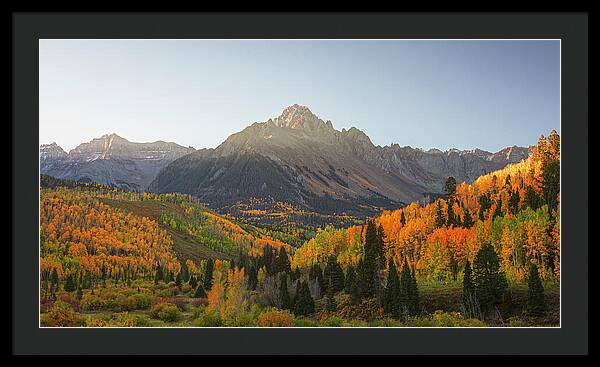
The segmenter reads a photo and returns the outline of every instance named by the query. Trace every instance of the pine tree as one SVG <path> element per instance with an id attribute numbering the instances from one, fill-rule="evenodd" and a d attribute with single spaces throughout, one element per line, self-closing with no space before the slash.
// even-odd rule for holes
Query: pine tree
<path id="1" fill-rule="evenodd" d="M 492 216 L 492 221 L 497 217 L 502 217 L 503 213 L 502 212 L 502 200 L 503 199 L 499 198 L 495 209 Z"/>
<path id="2" fill-rule="evenodd" d="M 450 252 L 449 268 L 453 281 L 455 282 L 457 281 L 458 271 L 459 271 L 458 262 L 455 256 L 453 251 Z"/>
<path id="3" fill-rule="evenodd" d="M 190 276 L 188 268 L 186 263 L 184 261 L 181 266 L 181 280 L 184 282 L 189 282 L 190 278 Z"/>
<path id="4" fill-rule="evenodd" d="M 528 278 L 528 289 L 527 310 L 530 315 L 535 316 L 541 316 L 545 314 L 547 308 L 545 299 L 544 290 L 541 280 L 539 276 L 538 269 L 536 265 L 531 265 L 530 268 Z"/>
<path id="5" fill-rule="evenodd" d="M 183 279 L 181 271 L 177 274 L 175 281 L 176 286 L 180 289 L 183 283 Z"/>
<path id="6" fill-rule="evenodd" d="M 397 318 L 400 317 L 402 299 L 401 301 L 400 286 L 397 270 L 393 260 L 390 260 L 388 273 L 385 291 L 384 306 L 384 310 L 388 313 Z"/>
<path id="7" fill-rule="evenodd" d="M 154 280 L 155 284 L 158 284 L 159 281 L 163 281 L 164 280 L 164 276 L 162 266 L 159 264 L 158 264 Z"/>
<path id="8" fill-rule="evenodd" d="M 402 227 L 404 227 L 406 223 L 406 220 L 405 215 L 403 210 L 401 211 L 400 222 Z"/>
<path id="9" fill-rule="evenodd" d="M 72 292 L 76 290 L 76 285 L 74 284 L 73 277 L 70 273 L 66 278 L 66 280 L 64 286 L 64 290 L 67 292 Z"/>
<path id="10" fill-rule="evenodd" d="M 193 297 L 196 298 L 206 298 L 207 296 L 206 292 L 202 284 L 198 284 L 195 290 Z"/>
<path id="11" fill-rule="evenodd" d="M 203 282 L 203 288 L 206 290 L 210 290 L 212 287 L 213 279 L 214 261 L 210 258 L 206 260 L 204 277 Z"/>
<path id="12" fill-rule="evenodd" d="M 441 201 L 437 199 L 435 209 L 435 227 L 437 228 L 441 228 L 445 226 L 445 220 L 442 211 L 441 205 Z"/>
<path id="13" fill-rule="evenodd" d="M 446 225 L 449 227 L 453 225 L 456 226 L 456 220 L 453 205 L 454 205 L 456 189 L 456 181 L 454 177 L 451 176 L 446 179 L 445 185 L 445 190 L 447 205 L 447 214 Z"/>
<path id="14" fill-rule="evenodd" d="M 497 305 L 500 304 L 502 295 L 507 286 L 506 276 L 500 270 L 500 262 L 498 256 L 490 244 L 484 244 L 476 255 L 475 258 L 472 271 L 473 275 L 473 283 L 477 299 L 483 309 L 488 310 Z"/>
<path id="15" fill-rule="evenodd" d="M 464 268 L 463 275 L 463 283 L 462 298 L 464 310 L 464 316 L 467 318 L 473 318 L 479 316 L 478 307 L 478 303 L 475 296 L 473 283 L 472 282 L 472 273 L 470 264 L 468 260 L 467 261 Z"/>
<path id="16" fill-rule="evenodd" d="M 358 295 L 362 298 L 366 298 L 375 296 L 377 290 L 380 286 L 378 276 L 378 263 L 379 259 L 378 252 L 378 237 L 377 230 L 373 221 L 371 219 L 367 224 L 365 235 L 364 256 L 359 263 L 357 275 L 358 285 Z"/>
<path id="17" fill-rule="evenodd" d="M 354 268 L 355 267 L 349 266 L 346 273 L 345 279 L 345 283 L 344 292 L 347 294 L 351 294 L 351 290 L 356 280 L 356 276 Z"/>
<path id="18" fill-rule="evenodd" d="M 51 294 L 53 294 L 58 290 L 59 286 L 59 277 L 56 268 L 54 268 L 51 275 L 51 279 L 50 286 Z"/>
<path id="19" fill-rule="evenodd" d="M 328 287 L 326 301 L 326 310 L 329 312 L 334 312 L 338 309 L 337 308 L 336 302 L 334 296 L 334 287 L 333 283 L 330 277 L 330 283 Z"/>
<path id="20" fill-rule="evenodd" d="M 399 279 L 400 283 L 400 304 L 399 313 L 402 318 L 406 319 L 410 314 L 410 297 L 411 279 L 410 271 L 408 267 L 408 262 L 405 260 L 401 270 Z"/>
<path id="21" fill-rule="evenodd" d="M 80 285 L 77 289 L 77 291 L 76 296 L 78 300 L 81 300 L 83 296 L 83 292 L 81 287 Z"/>
<path id="22" fill-rule="evenodd" d="M 297 295 L 297 299 L 294 308 L 294 313 L 297 315 L 305 316 L 313 314 L 315 310 L 314 307 L 314 301 L 312 298 L 308 285 L 306 281 L 302 281 L 299 290 L 299 294 Z"/>
<path id="23" fill-rule="evenodd" d="M 325 285 L 326 285 L 322 269 L 321 269 L 320 265 L 316 264 L 314 264 L 311 268 L 310 272 L 309 273 L 309 280 L 312 280 L 311 281 L 316 279 L 319 285 L 320 289 L 325 290 Z"/>
<path id="24" fill-rule="evenodd" d="M 415 316 L 420 314 L 420 300 L 417 283 L 415 269 L 414 271 L 414 267 L 411 272 L 411 276 L 409 286 L 408 298 L 409 304 L 409 310 L 411 314 Z"/>
<path id="25" fill-rule="evenodd" d="M 276 260 L 276 264 L 275 269 L 276 273 L 281 272 L 285 272 L 289 274 L 291 271 L 291 266 L 290 261 L 285 248 L 283 245 L 280 249 L 278 256 Z"/>
<path id="26" fill-rule="evenodd" d="M 469 210 L 465 208 L 465 212 L 463 221 L 462 226 L 462 227 L 467 228 L 471 228 L 474 224 L 474 223 L 473 219 Z"/>
<path id="27" fill-rule="evenodd" d="M 324 291 L 328 291 L 329 285 L 333 286 L 333 292 L 335 293 L 344 290 L 344 276 L 343 271 L 341 267 L 337 261 L 336 257 L 332 255 L 328 257 L 328 261 L 323 275 L 324 281 L 327 287 Z"/>
<path id="28" fill-rule="evenodd" d="M 289 309 L 291 306 L 291 301 L 289 295 L 287 284 L 287 276 L 284 272 L 280 276 L 279 289 L 278 296 L 281 308 L 284 309 Z"/>
<path id="29" fill-rule="evenodd" d="M 255 290 L 258 284 L 258 269 L 257 269 L 255 264 L 251 263 L 248 268 L 247 272 L 248 276 L 248 289 L 251 290 Z"/>
<path id="30" fill-rule="evenodd" d="M 541 190 L 543 199 L 548 206 L 549 211 L 556 210 L 558 206 L 558 195 L 560 191 L 560 160 L 550 160 L 552 161 L 545 162 L 542 169 Z"/>
<path id="31" fill-rule="evenodd" d="M 192 289 L 194 289 L 196 288 L 198 284 L 197 279 L 195 275 L 191 275 L 193 276 L 190 276 L 189 283 Z"/>

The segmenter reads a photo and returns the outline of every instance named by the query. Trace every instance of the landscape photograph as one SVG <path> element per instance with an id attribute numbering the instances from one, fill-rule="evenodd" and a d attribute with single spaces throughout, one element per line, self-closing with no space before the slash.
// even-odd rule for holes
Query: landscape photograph
<path id="1" fill-rule="evenodd" d="M 508 328 L 561 327 L 561 40 L 365 40 L 39 39 L 39 326 L 88 328 L 323 327 L 360 328 L 424 328 L 469 327 Z"/>

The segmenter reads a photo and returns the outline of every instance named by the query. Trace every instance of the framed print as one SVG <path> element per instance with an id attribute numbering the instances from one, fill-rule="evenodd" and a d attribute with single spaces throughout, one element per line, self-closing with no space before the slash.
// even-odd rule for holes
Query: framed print
<path id="1" fill-rule="evenodd" d="M 20 354 L 494 354 L 587 354 L 587 13 L 554 13 L 364 13 L 14 13 L 13 18 L 13 352 Z"/>

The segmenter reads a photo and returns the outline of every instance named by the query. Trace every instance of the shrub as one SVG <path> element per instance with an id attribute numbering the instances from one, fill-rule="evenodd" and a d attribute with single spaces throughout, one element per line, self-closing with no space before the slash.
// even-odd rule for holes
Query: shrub
<path id="1" fill-rule="evenodd" d="M 76 311 L 79 309 L 79 300 L 74 297 L 71 293 L 65 292 L 61 292 L 57 294 L 57 300 L 67 303 Z"/>
<path id="2" fill-rule="evenodd" d="M 45 326 L 78 326 L 82 324 L 85 320 L 80 319 L 75 312 L 68 303 L 61 301 L 56 301 L 50 310 L 42 316 L 41 324 Z"/>
<path id="3" fill-rule="evenodd" d="M 317 327 L 318 325 L 318 323 L 316 321 L 308 319 L 295 319 L 294 324 L 294 326 L 299 327 Z"/>
<path id="4" fill-rule="evenodd" d="M 512 317 L 507 320 L 507 322 L 509 327 L 522 327 L 527 326 L 527 323 L 523 320 L 517 317 Z"/>
<path id="5" fill-rule="evenodd" d="M 83 310 L 90 311 L 94 311 L 101 310 L 106 308 L 106 302 L 100 296 L 87 293 L 89 294 L 85 294 L 80 302 L 80 306 Z"/>
<path id="6" fill-rule="evenodd" d="M 408 326 L 425 327 L 482 327 L 487 326 L 482 321 L 475 319 L 465 319 L 459 312 L 447 312 L 436 310 L 431 316 L 422 318 L 410 318 L 407 324 Z"/>
<path id="7" fill-rule="evenodd" d="M 89 327 L 104 327 L 109 326 L 109 324 L 107 320 L 94 318 L 90 317 L 87 317 L 85 320 L 84 326 Z"/>
<path id="8" fill-rule="evenodd" d="M 127 301 L 126 305 L 128 310 L 137 310 L 148 309 L 152 302 L 152 298 L 148 295 L 141 293 L 137 293 L 127 297 Z"/>
<path id="9" fill-rule="evenodd" d="M 176 305 L 169 303 L 160 303 L 153 306 L 150 311 L 150 315 L 154 318 L 159 319 L 163 321 L 169 322 L 173 322 L 179 320 L 181 316 L 181 313 Z"/>
<path id="10" fill-rule="evenodd" d="M 321 321 L 321 326 L 328 327 L 341 327 L 346 325 L 345 320 L 339 317 L 335 316 L 331 316 Z"/>
<path id="11" fill-rule="evenodd" d="M 192 324 L 199 327 L 217 327 L 222 326 L 222 321 L 220 315 L 217 313 L 206 312 L 206 310 L 202 311 L 195 319 Z"/>
<path id="12" fill-rule="evenodd" d="M 113 320 L 109 321 L 109 326 L 128 327 L 132 327 L 149 326 L 150 322 L 149 318 L 145 315 L 140 315 L 130 314 L 125 312 L 123 313 L 118 313 L 113 316 Z"/>
<path id="13" fill-rule="evenodd" d="M 193 307 L 207 306 L 208 304 L 208 299 L 206 298 L 195 298 L 197 299 L 193 299 L 191 303 Z"/>
<path id="14" fill-rule="evenodd" d="M 347 326 L 350 327 L 368 327 L 369 325 L 366 321 L 362 320 L 351 320 L 347 321 Z"/>
<path id="15" fill-rule="evenodd" d="M 156 297 L 153 304 L 168 303 L 175 305 L 182 311 L 187 311 L 188 308 L 186 299 L 185 298 L 177 297 Z"/>
<path id="16" fill-rule="evenodd" d="M 294 325 L 294 317 L 290 312 L 286 310 L 270 309 L 260 314 L 257 322 L 258 326 L 267 327 L 290 327 Z"/>
<path id="17" fill-rule="evenodd" d="M 390 318 L 386 318 L 378 320 L 374 320 L 368 323 L 369 326 L 374 327 L 396 327 L 400 326 L 400 324 L 399 320 Z"/>
<path id="18" fill-rule="evenodd" d="M 183 293 L 187 293 L 191 291 L 192 289 L 190 285 L 186 283 L 181 286 L 181 292 Z"/>

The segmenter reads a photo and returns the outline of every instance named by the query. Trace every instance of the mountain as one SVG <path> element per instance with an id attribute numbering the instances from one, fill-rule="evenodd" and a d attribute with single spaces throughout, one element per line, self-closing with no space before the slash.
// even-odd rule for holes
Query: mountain
<path id="1" fill-rule="evenodd" d="M 192 147 L 187 148 L 174 143 L 160 141 L 149 143 L 139 143 L 131 142 L 115 134 L 104 135 L 89 142 L 81 144 L 67 153 L 55 143 L 40 146 L 40 173 L 49 175 L 57 178 L 90 181 L 111 185 L 130 190 L 142 190 L 146 188 L 160 170 L 176 159 L 195 151 Z"/>
<path id="2" fill-rule="evenodd" d="M 494 154 L 480 150 L 470 151 L 451 150 L 444 152 L 437 150 L 425 151 L 395 144 L 383 147 L 375 146 L 365 133 L 356 128 L 336 130 L 331 121 L 322 121 L 305 106 L 295 104 L 286 108 L 281 115 L 263 122 L 257 122 L 230 136 L 215 149 L 203 149 L 175 160 L 161 171 L 150 185 L 149 190 L 159 192 L 179 192 L 193 195 L 220 209 L 233 206 L 239 202 L 273 200 L 289 203 L 300 209 L 326 213 L 371 214 L 375 208 L 388 208 L 423 199 L 425 195 L 441 194 L 445 179 L 452 175 L 460 182 L 470 182 L 479 176 L 528 157 L 529 148 L 511 147 Z"/>

